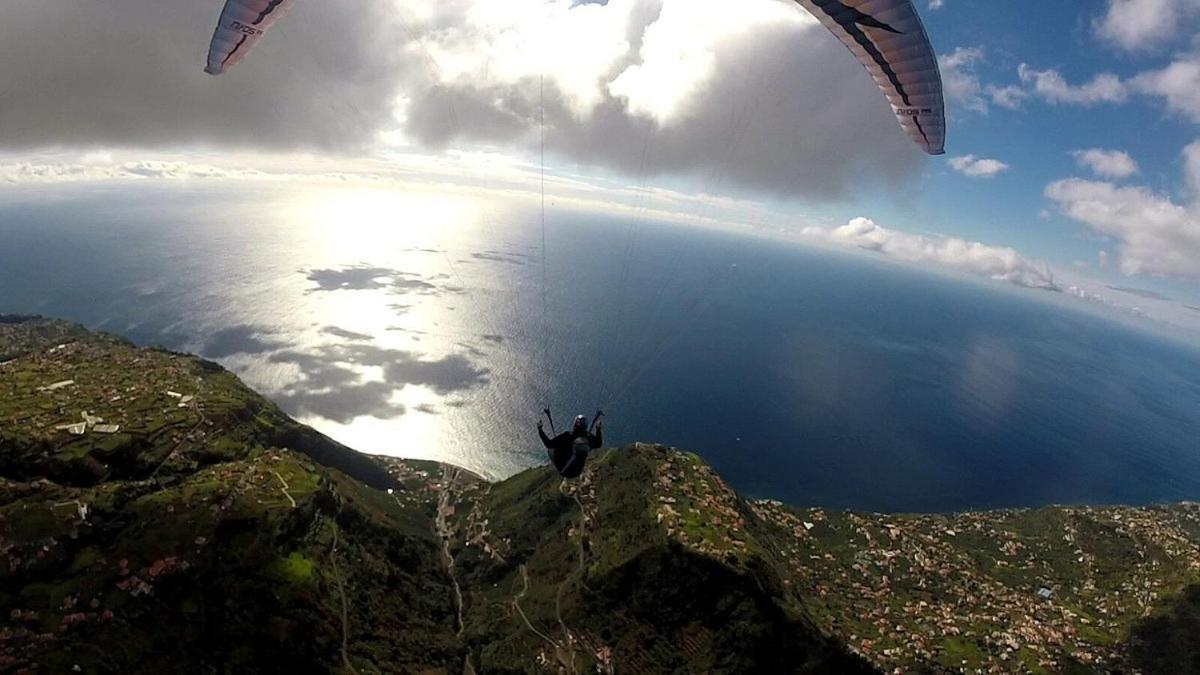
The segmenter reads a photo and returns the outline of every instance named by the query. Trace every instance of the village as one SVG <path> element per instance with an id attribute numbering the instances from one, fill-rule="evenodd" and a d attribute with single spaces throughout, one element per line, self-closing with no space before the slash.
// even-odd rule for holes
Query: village
<path id="1" fill-rule="evenodd" d="M 779 560 L 794 601 L 830 635 L 844 636 L 854 651 L 887 672 L 908 672 L 918 664 L 936 663 L 947 669 L 974 673 L 1061 672 L 1069 663 L 1103 671 L 1123 667 L 1130 628 L 1190 583 L 1200 580 L 1200 504 L 1154 507 L 1089 507 L 979 512 L 950 515 L 886 515 L 793 508 L 773 500 L 741 500 L 707 465 L 687 453 L 677 453 L 659 464 L 655 484 L 658 505 L 655 518 L 666 533 L 692 549 L 733 563 L 753 552 Z"/>
<path id="2" fill-rule="evenodd" d="M 97 579 L 55 596 L 49 607 L 26 599 L 12 606 L 0 651 L 11 663 L 21 652 L 15 647 L 113 621 L 212 554 L 217 522 L 253 515 L 299 513 L 321 539 L 330 528 L 307 514 L 317 503 L 338 496 L 404 516 L 415 537 L 438 542 L 438 566 L 455 589 L 490 564 L 515 571 L 516 585 L 493 591 L 509 605 L 514 621 L 541 606 L 561 623 L 556 599 L 625 554 L 618 529 L 648 532 L 743 573 L 764 574 L 781 588 L 774 600 L 885 673 L 928 669 L 981 673 L 1129 670 L 1130 640 L 1136 628 L 1200 578 L 1200 505 L 1192 503 L 1145 507 L 1056 507 L 933 515 L 894 515 L 793 507 L 774 500 L 741 498 L 699 455 L 646 444 L 603 450 L 578 482 L 546 482 L 536 469 L 498 484 L 435 462 L 374 457 L 396 484 L 376 494 L 264 440 L 293 422 L 221 369 L 193 357 L 155 349 L 139 349 L 112 336 L 92 335 L 77 339 L 57 323 L 35 335 L 0 330 L 0 441 L 11 505 L 0 504 L 0 562 L 10 575 L 30 575 L 71 561 L 66 553 L 121 507 L 146 517 L 140 549 L 111 556 L 73 553 Z M 613 652 L 594 630 L 562 623 L 563 635 L 543 644 L 547 664 L 578 647 L 609 668 Z M 539 545 L 568 561 L 553 582 L 527 577 L 522 559 Z M 306 552 L 280 553 L 269 574 L 292 580 L 307 578 L 319 556 Z M 470 601 L 480 592 L 465 585 L 455 593 L 458 631 L 472 620 Z M 529 517 L 541 513 L 564 528 L 564 542 L 542 541 L 551 534 L 529 529 Z M 596 515 L 615 488 L 627 495 L 608 509 L 646 502 L 616 519 Z M 548 620 L 525 615 L 528 635 Z M 517 509 L 504 516 L 485 502 Z M 152 496 L 169 489 L 171 502 Z"/>
<path id="3" fill-rule="evenodd" d="M 165 351 L 137 349 L 114 338 L 63 342 L 5 365 L 11 371 L 0 379 L 0 413 L 5 435 L 17 448 L 25 447 L 43 454 L 39 461 L 50 470 L 73 474 L 86 483 L 88 474 L 100 477 L 112 469 L 153 473 L 190 447 L 202 445 L 211 426 L 205 424 L 204 378 L 197 376 L 191 359 Z"/>

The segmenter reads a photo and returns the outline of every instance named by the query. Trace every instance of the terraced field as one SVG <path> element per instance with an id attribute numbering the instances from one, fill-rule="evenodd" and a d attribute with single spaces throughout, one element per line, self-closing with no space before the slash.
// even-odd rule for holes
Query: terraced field
<path id="1" fill-rule="evenodd" d="M 183 354 L 143 348 L 66 323 L 26 317 L 0 318 L 0 671 L 29 672 L 631 672 L 1200 672 L 1200 506 L 1053 508 L 939 515 L 886 515 L 797 508 L 739 496 L 698 455 L 642 443 L 596 453 L 580 480 L 565 482 L 547 468 L 534 468 L 493 484 L 454 466 L 357 454 L 291 419 L 216 364 Z"/>

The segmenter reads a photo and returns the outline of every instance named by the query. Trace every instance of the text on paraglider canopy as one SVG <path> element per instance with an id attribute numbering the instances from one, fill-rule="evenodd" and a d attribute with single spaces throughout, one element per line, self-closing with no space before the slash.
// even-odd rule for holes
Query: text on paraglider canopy
<path id="1" fill-rule="evenodd" d="M 235 20 L 229 24 L 229 28 L 247 35 L 261 35 L 264 31 L 258 28 L 245 24 L 240 21 Z"/>

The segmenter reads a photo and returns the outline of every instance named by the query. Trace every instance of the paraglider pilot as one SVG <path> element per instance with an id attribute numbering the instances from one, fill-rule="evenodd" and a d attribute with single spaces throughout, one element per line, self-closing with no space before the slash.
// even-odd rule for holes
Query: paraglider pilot
<path id="1" fill-rule="evenodd" d="M 589 451 L 602 447 L 602 423 L 599 418 L 603 413 L 598 413 L 592 430 L 589 430 L 588 421 L 585 415 L 576 415 L 571 429 L 558 434 L 552 438 L 547 436 L 543 428 L 543 422 L 539 419 L 537 423 L 537 430 L 542 442 L 548 451 L 549 458 L 560 475 L 565 478 L 575 478 L 582 474 Z M 553 432 L 553 423 L 551 419 L 551 427 Z"/>

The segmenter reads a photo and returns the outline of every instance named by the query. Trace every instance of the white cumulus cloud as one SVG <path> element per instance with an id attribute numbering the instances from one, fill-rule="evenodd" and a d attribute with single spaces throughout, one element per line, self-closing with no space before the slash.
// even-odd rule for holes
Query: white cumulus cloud
<path id="1" fill-rule="evenodd" d="M 1144 72 L 1132 78 L 1129 83 L 1133 89 L 1142 94 L 1162 97 L 1166 103 L 1168 110 L 1193 122 L 1200 123 L 1200 53 L 1191 53 L 1177 58 L 1162 69 Z"/>
<path id="2" fill-rule="evenodd" d="M 1121 103 L 1128 99 L 1128 89 L 1118 76 L 1110 73 L 1101 73 L 1088 82 L 1077 85 L 1071 84 L 1055 69 L 1037 70 L 1022 62 L 1018 69 L 1018 74 L 1022 82 L 1031 88 L 1033 93 L 1052 104 L 1072 104 L 1088 106 L 1103 103 Z"/>
<path id="3" fill-rule="evenodd" d="M 1200 202 L 1200 139 L 1186 146 L 1183 152 L 1184 160 L 1184 171 L 1191 197 L 1195 202 Z"/>
<path id="4" fill-rule="evenodd" d="M 1186 147 L 1183 152 L 1185 178 L 1191 186 L 1192 202 L 1180 203 L 1168 196 L 1143 186 L 1119 186 L 1109 182 L 1088 180 L 1076 178 L 1056 181 L 1047 186 L 1044 194 L 1056 203 L 1064 214 L 1117 241 L 1117 262 L 1121 271 L 1128 275 L 1142 274 L 1195 279 L 1200 277 L 1200 201 L 1196 196 L 1200 181 L 1200 141 Z"/>
<path id="5" fill-rule="evenodd" d="M 859 217 L 851 220 L 845 225 L 831 230 L 810 227 L 804 230 L 804 234 L 837 244 L 875 252 L 898 261 L 915 264 L 931 264 L 974 275 L 1025 287 L 1049 290 L 1060 290 L 1047 263 L 1026 258 L 1012 248 L 994 246 L 952 237 L 934 237 L 903 232 L 882 227 L 869 218 Z"/>
<path id="6" fill-rule="evenodd" d="M 1096 33 L 1102 38 L 1127 51 L 1151 51 L 1159 49 L 1186 30 L 1188 20 L 1200 13 L 1200 0 L 1108 0 L 1106 12 L 1095 24 Z"/>
<path id="7" fill-rule="evenodd" d="M 953 169 L 969 177 L 990 178 L 1010 169 L 1009 165 L 999 160 L 987 158 L 979 158 L 974 155 L 967 155 L 951 158 L 949 162 Z"/>
<path id="8" fill-rule="evenodd" d="M 1029 91 L 1018 85 L 1007 85 L 1005 86 L 991 86 L 987 87 L 987 93 L 992 103 L 1011 110 L 1019 108 L 1024 101 L 1029 97 Z"/>
<path id="9" fill-rule="evenodd" d="M 1127 153 L 1122 151 L 1093 148 L 1072 153 L 1081 167 L 1088 169 L 1098 176 L 1117 179 L 1126 178 L 1138 172 L 1139 168 L 1137 162 Z"/>
<path id="10" fill-rule="evenodd" d="M 89 161 L 85 158 L 77 161 L 20 161 L 0 162 L 0 184 L 16 185 L 73 183 L 131 179 L 151 179 L 168 180 L 241 177 L 258 174 L 248 170 L 233 170 L 206 164 L 181 161 L 143 160 L 112 162 Z"/>
<path id="11" fill-rule="evenodd" d="M 987 112 L 988 102 L 977 71 L 977 66 L 984 56 L 984 50 L 980 47 L 958 47 L 951 53 L 938 56 L 939 68 L 942 76 L 945 96 L 949 103 L 977 112 Z"/>
<path id="12" fill-rule="evenodd" d="M 1100 104 L 1122 104 L 1136 95 L 1162 99 L 1168 111 L 1196 123 L 1200 123 L 1200 52 L 1191 52 L 1178 55 L 1164 67 L 1145 71 L 1123 79 L 1112 73 L 1101 73 L 1086 82 L 1077 85 L 1070 82 L 1056 69 L 1040 70 L 1022 62 L 1017 70 L 1021 85 L 1010 85 L 1004 88 L 988 87 L 986 91 L 995 104 L 1015 109 L 1028 97 L 1035 96 L 1051 104 L 1074 105 L 1088 107 Z"/>
<path id="13" fill-rule="evenodd" d="M 945 95 L 952 115 L 959 108 L 986 114 L 992 104 L 1008 109 L 1017 109 L 1031 95 L 1028 87 L 1015 84 L 1002 86 L 983 83 L 978 69 L 985 59 L 985 50 L 980 46 L 975 47 L 959 47 L 949 54 L 938 55 L 939 68 L 942 76 Z"/>

